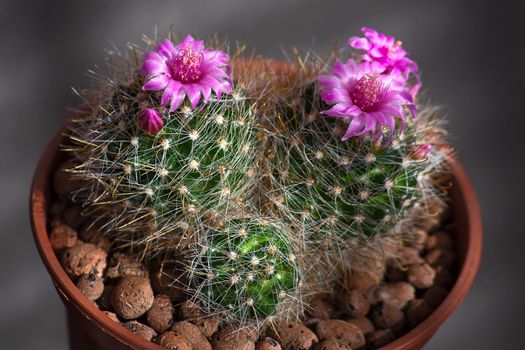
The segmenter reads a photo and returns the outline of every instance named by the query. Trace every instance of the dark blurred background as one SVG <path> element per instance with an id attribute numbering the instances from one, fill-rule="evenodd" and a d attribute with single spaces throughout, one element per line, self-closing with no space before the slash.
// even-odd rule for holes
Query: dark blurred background
<path id="1" fill-rule="evenodd" d="M 523 105 L 525 89 L 525 1 L 389 0 L 376 1 L 280 0 L 250 1 L 243 0 L 173 1 L 0 1 L 0 221 L 0 340 L 2 349 L 67 349 L 64 309 L 33 244 L 28 215 L 28 195 L 32 174 L 40 153 L 66 116 L 66 108 L 81 102 L 71 93 L 70 86 L 81 86 L 85 81 L 85 71 L 95 64 L 102 64 L 106 48 L 113 44 L 122 49 L 128 41 L 140 42 L 142 33 L 153 34 L 156 26 L 160 33 L 166 33 L 172 23 L 181 34 L 192 33 L 205 38 L 214 34 L 241 41 L 264 56 L 282 58 L 282 49 L 292 45 L 321 52 L 328 49 L 336 39 L 342 42 L 352 35 L 357 35 L 361 26 L 370 26 L 399 38 L 422 68 L 424 87 L 435 103 L 441 105 L 449 121 L 450 139 L 469 174 L 479 197 L 483 215 L 485 231 L 484 253 L 478 278 L 463 304 L 437 333 L 426 349 L 522 349 L 525 303 L 525 280 L 524 267 L 525 231 L 523 227 L 525 151 L 525 109 Z"/>

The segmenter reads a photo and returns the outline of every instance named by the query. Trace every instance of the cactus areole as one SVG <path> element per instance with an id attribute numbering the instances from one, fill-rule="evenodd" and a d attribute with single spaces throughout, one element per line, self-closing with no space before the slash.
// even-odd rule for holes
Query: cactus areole
<path id="1" fill-rule="evenodd" d="M 178 261 L 177 268 L 170 272 L 174 283 L 183 284 L 188 294 L 206 313 L 225 315 L 225 320 L 261 324 L 269 319 L 299 317 L 312 291 L 327 292 L 328 279 L 333 267 L 352 263 L 381 251 L 383 236 L 402 240 L 400 233 L 413 228 L 415 219 L 420 217 L 426 201 L 440 199 L 441 191 L 434 185 L 436 174 L 441 173 L 444 156 L 434 144 L 440 140 L 442 131 L 432 109 L 414 103 L 420 83 L 417 65 L 409 58 L 399 42 L 373 30 L 364 28 L 365 38 L 351 38 L 348 44 L 359 52 L 345 61 L 337 56 L 289 65 L 290 71 L 281 73 L 262 66 L 256 70 L 244 69 L 238 57 L 232 61 L 223 44 L 208 44 L 189 36 L 178 42 L 167 39 L 148 41 L 149 49 L 142 51 L 133 45 L 128 53 L 116 55 L 111 76 L 97 75 L 100 85 L 83 95 L 91 108 L 72 121 L 64 149 L 70 153 L 74 165 L 69 170 L 73 178 L 83 181 L 85 186 L 69 194 L 113 242 L 116 248 L 133 254 L 146 262 Z"/>

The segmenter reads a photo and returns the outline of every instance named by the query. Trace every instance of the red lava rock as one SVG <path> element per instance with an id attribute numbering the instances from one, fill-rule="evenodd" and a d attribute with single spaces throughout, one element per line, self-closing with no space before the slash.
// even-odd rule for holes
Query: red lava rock
<path id="1" fill-rule="evenodd" d="M 102 295 L 104 288 L 104 284 L 102 278 L 92 273 L 83 275 L 78 279 L 76 286 L 89 300 L 94 301 L 98 299 Z"/>
<path id="2" fill-rule="evenodd" d="M 74 278 L 80 277 L 81 275 L 93 273 L 97 276 L 101 277 L 106 266 L 106 261 L 107 255 L 104 251 L 92 244 L 87 243 L 77 242 L 76 245 L 65 249 L 61 258 L 61 263 L 65 271 Z"/>
<path id="3" fill-rule="evenodd" d="M 436 273 L 434 269 L 430 265 L 426 263 L 419 264 L 413 265 L 408 268 L 407 274 L 407 278 L 410 283 L 415 287 L 420 289 L 424 289 L 429 288 L 434 284 L 434 280 Z"/>
<path id="4" fill-rule="evenodd" d="M 428 251 L 435 249 L 453 250 L 454 243 L 451 236 L 448 233 L 444 232 L 438 232 L 436 233 L 431 235 L 428 239 L 426 243 L 426 247 Z"/>
<path id="5" fill-rule="evenodd" d="M 427 303 L 424 299 L 415 299 L 410 301 L 405 312 L 406 317 L 408 325 L 412 328 L 419 324 L 432 313 L 432 309 Z"/>
<path id="6" fill-rule="evenodd" d="M 406 282 L 395 282 L 383 285 L 378 288 L 376 292 L 376 297 L 381 301 L 389 304 L 399 309 L 403 308 L 410 300 L 414 299 L 415 295 L 415 291 L 414 287 L 410 284 Z"/>
<path id="7" fill-rule="evenodd" d="M 403 312 L 399 308 L 395 307 L 390 304 L 386 303 L 380 303 L 373 306 L 369 316 L 377 329 L 385 329 L 390 328 L 396 331 L 401 329 L 403 326 L 405 321 Z"/>
<path id="8" fill-rule="evenodd" d="M 172 350 L 192 350 L 191 346 L 184 337 L 177 335 L 172 331 L 168 331 L 160 335 L 157 340 L 158 344 L 163 347 Z"/>
<path id="9" fill-rule="evenodd" d="M 153 292 L 151 288 L 149 279 L 143 277 L 127 276 L 121 279 L 114 288 L 113 291 L 111 301 L 113 308 L 118 315 L 124 319 L 128 320 L 135 319 L 145 314 L 152 306 L 154 298 Z"/>
<path id="10" fill-rule="evenodd" d="M 397 251 L 397 252 L 395 256 L 399 265 L 402 267 L 407 267 L 411 265 L 416 264 L 423 262 L 423 258 L 420 255 L 418 250 L 414 248 L 410 247 L 404 247 Z"/>
<path id="11" fill-rule="evenodd" d="M 80 231 L 80 237 L 86 242 L 94 244 L 108 253 L 111 251 L 112 243 L 104 234 L 95 228 L 90 228 Z"/>
<path id="12" fill-rule="evenodd" d="M 157 333 L 151 328 L 137 321 L 128 321 L 123 324 L 127 329 L 145 339 L 151 342 L 153 338 L 157 336 Z"/>
<path id="13" fill-rule="evenodd" d="M 311 349 L 313 345 L 319 342 L 317 335 L 308 328 L 302 324 L 294 321 L 280 323 L 275 330 L 273 327 L 268 330 L 269 336 L 279 341 L 284 350 L 306 350 Z"/>
<path id="14" fill-rule="evenodd" d="M 280 344 L 274 339 L 270 337 L 266 337 L 260 341 L 256 344 L 256 350 L 281 350 L 282 348 Z"/>
<path id="15" fill-rule="evenodd" d="M 353 318 L 345 320 L 349 323 L 356 325 L 362 331 L 364 335 L 366 335 L 375 331 L 375 328 L 373 324 L 369 318 L 365 317 L 361 317 L 357 318 Z"/>
<path id="16" fill-rule="evenodd" d="M 142 263 L 138 261 L 126 254 L 117 252 L 110 257 L 109 262 L 109 266 L 106 272 L 106 277 L 110 279 L 117 279 L 123 277 L 129 277 L 131 276 L 147 278 L 149 276 L 147 268 Z"/>
<path id="17" fill-rule="evenodd" d="M 359 348 L 365 345 L 365 340 L 364 335 L 360 328 L 353 324 L 342 320 L 326 320 L 318 323 L 315 328 L 315 331 L 320 341 L 334 339 L 346 344 L 351 348 Z"/>
<path id="18" fill-rule="evenodd" d="M 390 329 L 384 329 L 382 330 L 378 330 L 368 335 L 366 339 L 367 341 L 367 345 L 372 349 L 376 349 L 381 347 L 395 340 L 395 336 L 394 332 Z"/>
<path id="19" fill-rule="evenodd" d="M 147 311 L 146 316 L 146 320 L 148 325 L 152 327 L 156 332 L 161 333 L 167 330 L 172 326 L 174 309 L 171 300 L 168 296 L 164 295 L 157 295 L 154 299 L 151 308 Z"/>
<path id="20" fill-rule="evenodd" d="M 190 322 L 186 321 L 177 322 L 173 325 L 171 330 L 177 335 L 184 337 L 193 350 L 212 350 L 212 347 L 210 343 L 204 336 L 199 329 L 199 328 Z"/>
<path id="21" fill-rule="evenodd" d="M 310 309 L 308 311 L 310 317 L 316 319 L 329 319 L 333 317 L 334 313 L 334 308 L 332 304 L 323 298 L 316 298 L 311 301 L 310 305 Z"/>
<path id="22" fill-rule="evenodd" d="M 352 350 L 352 348 L 347 344 L 339 340 L 335 339 L 329 339 L 323 341 L 319 343 L 315 346 L 315 350 Z"/>
<path id="23" fill-rule="evenodd" d="M 64 224 L 58 224 L 53 227 L 49 236 L 49 241 L 50 239 L 51 246 L 55 252 L 59 252 L 66 248 L 72 247 L 72 246 L 76 245 L 78 237 L 77 236 L 77 232 L 72 228 Z"/>
<path id="24" fill-rule="evenodd" d="M 248 350 L 255 350 L 255 342 L 258 337 L 257 331 L 253 328 L 249 328 L 235 329 L 231 326 L 229 326 L 214 335 L 212 339 L 213 349 L 216 350 L 235 350 L 239 349 Z"/>
<path id="25" fill-rule="evenodd" d="M 451 267 L 455 261 L 456 256 L 455 253 L 449 250 L 434 249 L 425 256 L 425 260 L 433 267 L 441 266 L 447 269 Z"/>
<path id="26" fill-rule="evenodd" d="M 344 291 L 338 299 L 338 303 L 341 308 L 348 316 L 353 317 L 359 317 L 367 315 L 370 309 L 371 305 L 369 300 L 365 297 L 363 293 L 357 290 L 352 290 L 350 291 Z"/>
<path id="27" fill-rule="evenodd" d="M 438 307 L 448 295 L 448 291 L 442 287 L 440 286 L 435 285 L 430 288 L 426 290 L 422 297 L 428 304 L 430 307 L 434 308 Z"/>
<path id="28" fill-rule="evenodd" d="M 120 324 L 120 320 L 119 320 L 117 315 L 115 313 L 108 311 L 103 311 L 104 314 L 109 318 L 115 322 Z"/>

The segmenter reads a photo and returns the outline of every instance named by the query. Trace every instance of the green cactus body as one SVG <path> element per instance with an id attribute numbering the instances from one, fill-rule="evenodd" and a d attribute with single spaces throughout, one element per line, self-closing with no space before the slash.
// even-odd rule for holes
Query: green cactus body
<path id="1" fill-rule="evenodd" d="M 119 233 L 137 231 L 144 232 L 144 225 L 156 224 L 150 233 L 141 238 L 133 237 L 134 243 L 141 242 L 161 246 L 163 241 L 188 229 L 198 232 L 207 214 L 238 209 L 250 194 L 250 176 L 253 172 L 255 133 L 253 129 L 254 117 L 252 106 L 247 101 L 229 96 L 219 101 L 212 101 L 194 110 L 182 108 L 172 113 L 164 112 L 163 117 L 165 125 L 159 133 L 153 136 L 145 133 L 138 128 L 135 118 L 140 109 L 139 105 L 145 101 L 154 104 L 158 103 L 156 95 L 140 93 L 140 84 L 126 89 L 119 88 L 111 104 L 98 110 L 94 118 L 82 119 L 73 126 L 71 138 L 78 147 L 76 151 L 83 164 L 77 170 L 77 176 L 94 180 L 85 204 L 93 205 L 109 216 L 108 231 L 116 235 L 125 243 L 130 238 Z"/>
<path id="2" fill-rule="evenodd" d="M 231 220 L 227 222 L 222 230 L 215 230 L 209 234 L 204 251 L 195 259 L 197 266 L 192 267 L 192 271 L 206 271 L 206 278 L 197 283 L 201 294 L 205 297 L 208 310 L 212 314 L 215 310 L 227 309 L 240 319 L 263 319 L 268 316 L 274 315 L 278 306 L 283 300 L 292 298 L 297 291 L 300 275 L 297 265 L 293 247 L 285 232 L 275 224 L 263 220 L 250 218 Z"/>
<path id="3" fill-rule="evenodd" d="M 281 103 L 280 119 L 276 122 L 281 124 L 273 137 L 274 156 L 270 161 L 272 172 L 272 190 L 268 196 L 281 216 L 301 227 L 307 241 L 332 241 L 334 247 L 344 247 L 348 239 L 369 237 L 388 232 L 403 216 L 419 194 L 418 177 L 428 166 L 427 160 L 417 160 L 412 158 L 412 149 L 422 136 L 411 121 L 401 137 L 397 137 L 389 147 L 372 142 L 369 138 L 355 138 L 341 143 L 341 132 L 346 125 L 320 115 L 314 99 L 305 98 L 303 105 L 299 104 Z"/>

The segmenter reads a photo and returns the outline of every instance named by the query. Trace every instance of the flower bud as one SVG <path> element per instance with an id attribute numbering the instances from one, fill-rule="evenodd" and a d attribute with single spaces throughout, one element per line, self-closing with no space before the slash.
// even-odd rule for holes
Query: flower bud
<path id="1" fill-rule="evenodd" d="M 152 108 L 148 108 L 141 111 L 137 114 L 137 123 L 140 129 L 149 134 L 154 135 L 158 133 L 162 128 L 164 123 L 161 116 L 156 110 Z"/>

